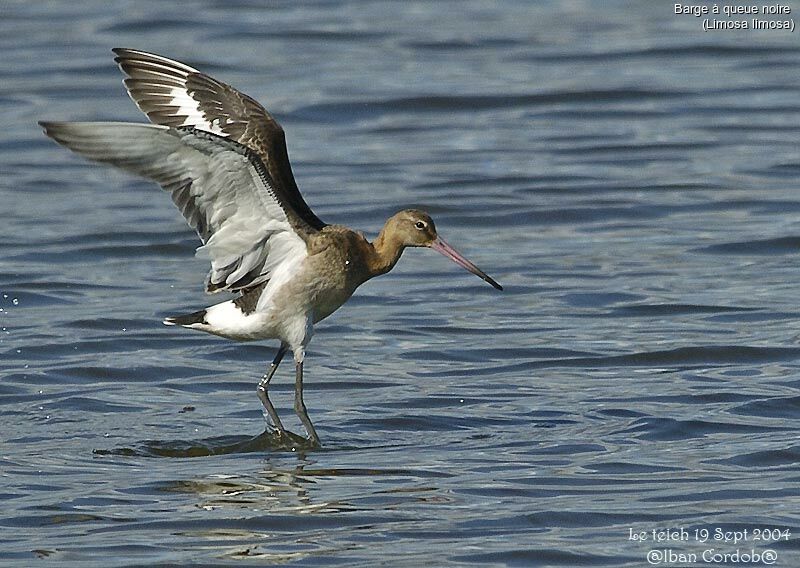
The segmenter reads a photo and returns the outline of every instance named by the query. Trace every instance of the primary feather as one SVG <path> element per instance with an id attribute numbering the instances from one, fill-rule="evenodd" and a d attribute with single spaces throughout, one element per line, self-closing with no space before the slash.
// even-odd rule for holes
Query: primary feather
<path id="1" fill-rule="evenodd" d="M 218 135 L 188 127 L 173 127 L 144 124 L 84 122 L 43 122 L 46 133 L 56 141 L 77 153 L 95 161 L 107 163 L 155 181 L 169 193 L 189 224 L 196 230 L 203 243 L 197 254 L 210 258 L 211 266 L 206 285 L 209 292 L 221 290 L 238 291 L 253 287 L 268 280 L 276 267 L 289 258 L 305 254 L 305 242 L 292 225 L 289 214 L 277 194 L 274 183 L 259 157 L 247 147 Z"/>

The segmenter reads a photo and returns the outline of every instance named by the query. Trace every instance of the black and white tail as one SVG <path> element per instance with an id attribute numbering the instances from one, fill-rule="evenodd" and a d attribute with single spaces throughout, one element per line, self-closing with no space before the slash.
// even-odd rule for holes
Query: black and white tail
<path id="1" fill-rule="evenodd" d="M 243 341 L 275 337 L 273 329 L 264 327 L 265 322 L 262 314 L 248 309 L 247 295 L 214 305 L 193 313 L 165 318 L 163 323 L 167 325 L 175 325 L 190 329 L 197 330 L 232 339 Z"/>
<path id="2" fill-rule="evenodd" d="M 163 320 L 164 325 L 175 325 L 187 327 L 191 327 L 198 324 L 203 325 L 207 324 L 206 318 L 207 310 L 204 309 L 190 314 L 168 317 Z"/>

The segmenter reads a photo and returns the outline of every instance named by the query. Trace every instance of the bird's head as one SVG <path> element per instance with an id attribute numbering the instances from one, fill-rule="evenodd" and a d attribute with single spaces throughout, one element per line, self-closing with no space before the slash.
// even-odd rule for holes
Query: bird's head
<path id="1" fill-rule="evenodd" d="M 399 212 L 389 219 L 387 225 L 394 237 L 402 247 L 426 247 L 437 251 L 472 273 L 478 276 L 498 290 L 504 289 L 499 284 L 439 237 L 433 220 L 426 212 L 414 209 L 407 209 Z"/>
<path id="2" fill-rule="evenodd" d="M 388 222 L 395 238 L 405 247 L 429 247 L 438 237 L 434 222 L 428 214 L 423 211 L 412 209 L 406 209 L 395 214 Z"/>

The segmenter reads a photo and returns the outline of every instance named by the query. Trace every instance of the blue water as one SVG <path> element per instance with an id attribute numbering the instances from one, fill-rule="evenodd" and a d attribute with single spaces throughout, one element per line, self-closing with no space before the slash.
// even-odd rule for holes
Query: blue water
<path id="1" fill-rule="evenodd" d="M 702 19 L 675 14 L 669 2 L 202 2 L 136 1 L 6 2 L 0 8 L 0 205 L 0 564 L 10 566 L 290 565 L 295 566 L 645 566 L 744 565 L 721 554 L 772 554 L 776 566 L 800 566 L 800 270 L 800 45 L 797 32 L 702 31 Z M 295 174 L 308 203 L 322 219 L 375 234 L 388 214 L 407 206 L 430 210 L 442 235 L 507 288 L 502 294 L 429 250 L 408 250 L 394 272 L 366 284 L 343 309 L 319 326 L 307 358 L 305 399 L 324 446 L 315 452 L 276 448 L 266 435 L 255 386 L 277 345 L 241 344 L 161 325 L 163 316 L 196 310 L 212 302 L 201 292 L 206 265 L 192 256 L 197 241 L 167 197 L 151 184 L 83 161 L 44 138 L 36 120 L 144 120 L 125 94 L 109 48 L 118 46 L 148 49 L 197 66 L 261 100 L 285 127 Z M 291 366 L 280 370 L 270 391 L 287 426 L 294 430 Z M 688 539 L 652 540 L 663 529 L 685 529 Z"/>

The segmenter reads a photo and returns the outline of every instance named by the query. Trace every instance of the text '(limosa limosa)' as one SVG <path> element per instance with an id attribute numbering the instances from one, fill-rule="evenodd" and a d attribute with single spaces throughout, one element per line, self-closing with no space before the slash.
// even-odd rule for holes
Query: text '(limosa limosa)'
<path id="1" fill-rule="evenodd" d="M 364 281 L 392 270 L 406 247 L 427 247 L 438 251 L 501 291 L 500 285 L 440 238 L 429 214 L 415 209 L 402 210 L 388 219 L 374 242 L 347 227 L 323 223 L 310 209 L 297 188 L 289 162 L 283 129 L 257 101 L 233 88 L 180 62 L 142 51 L 117 48 L 115 60 L 127 76 L 124 82 L 130 97 L 153 124 L 110 122 L 40 122 L 46 134 L 58 143 L 91 160 L 109 164 L 157 182 L 170 196 L 203 243 L 196 251 L 210 260 L 211 266 L 205 284 L 207 293 L 230 292 L 238 295 L 235 299 L 221 302 L 194 313 L 166 318 L 164 324 L 181 326 L 236 340 L 280 339 L 280 346 L 266 374 L 258 384 L 257 393 L 278 435 L 287 433 L 268 395 L 269 384 L 288 348 L 293 352 L 296 372 L 294 408 L 312 444 L 319 445 L 319 438 L 307 413 L 303 398 L 303 361 L 315 325 L 338 309 Z"/>

